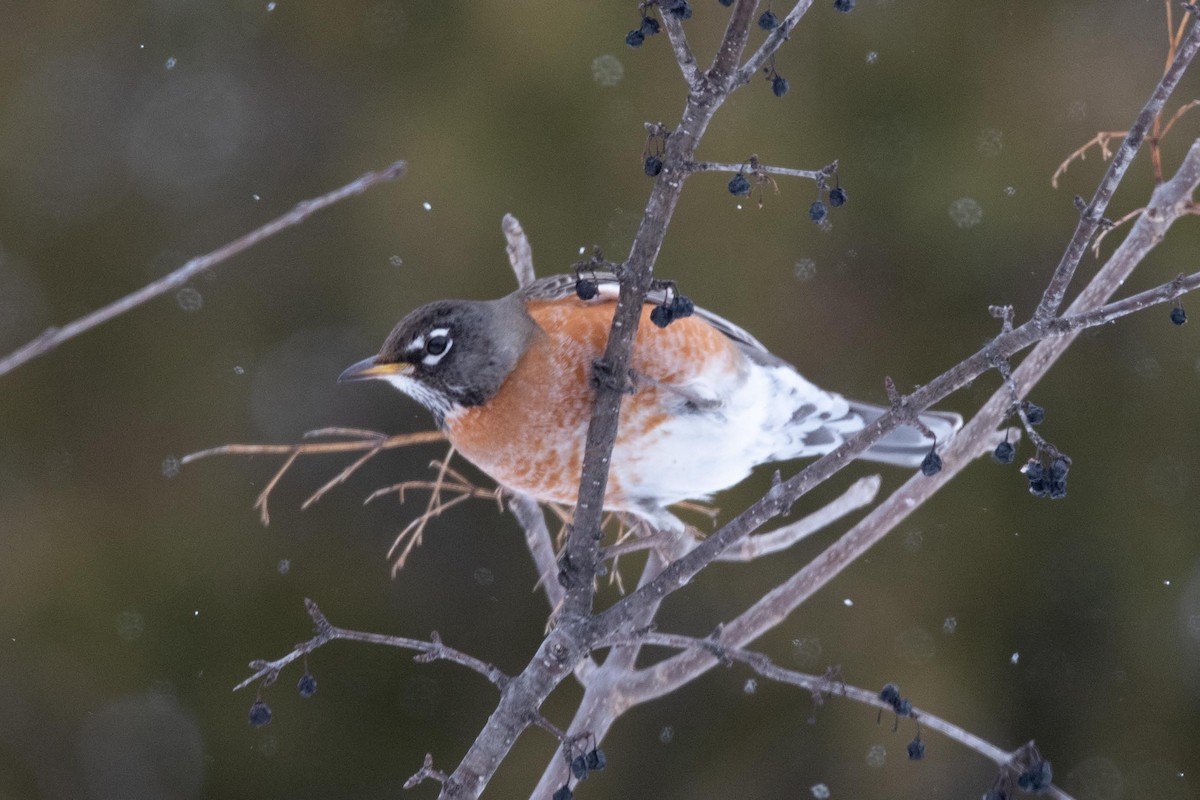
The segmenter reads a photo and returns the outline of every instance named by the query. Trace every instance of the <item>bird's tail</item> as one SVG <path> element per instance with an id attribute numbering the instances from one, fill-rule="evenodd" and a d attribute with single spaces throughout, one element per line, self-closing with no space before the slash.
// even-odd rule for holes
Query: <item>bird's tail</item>
<path id="1" fill-rule="evenodd" d="M 905 467 L 918 467 L 934 443 L 915 427 L 901 426 L 890 433 L 861 455 L 863 459 Z M 945 443 L 963 424 L 961 415 L 951 412 L 930 411 L 920 415 L 919 420 L 932 431 L 939 446 Z M 884 413 L 887 409 L 850 400 L 850 410 L 862 417 L 867 426 Z"/>

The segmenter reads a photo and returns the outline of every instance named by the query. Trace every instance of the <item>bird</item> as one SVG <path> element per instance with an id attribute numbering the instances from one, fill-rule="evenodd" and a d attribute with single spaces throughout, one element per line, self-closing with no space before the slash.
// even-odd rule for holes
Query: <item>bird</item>
<path id="1" fill-rule="evenodd" d="M 338 381 L 384 380 L 428 409 L 457 452 L 505 488 L 547 502 L 573 506 L 577 500 L 587 430 L 595 399 L 593 365 L 605 349 L 619 290 L 617 276 L 599 271 L 586 276 L 560 275 L 539 279 L 497 300 L 440 300 L 416 308 L 395 325 L 377 354 L 356 362 L 340 374 Z M 760 464 L 825 455 L 886 411 L 817 387 L 741 327 L 690 302 L 666 285 L 647 294 L 631 357 L 630 393 L 623 399 L 604 502 L 605 510 L 629 513 L 659 531 L 680 532 L 687 528 L 667 507 L 686 500 L 703 500 L 740 482 Z M 960 414 L 931 410 L 918 418 L 934 437 L 933 442 L 917 427 L 900 426 L 862 454 L 863 459 L 914 468 L 963 424 Z"/>

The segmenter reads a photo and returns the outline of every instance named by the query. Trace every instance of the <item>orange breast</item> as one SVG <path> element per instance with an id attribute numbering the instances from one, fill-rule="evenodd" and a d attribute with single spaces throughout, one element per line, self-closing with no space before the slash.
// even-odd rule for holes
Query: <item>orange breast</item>
<path id="1" fill-rule="evenodd" d="M 546 334 L 533 343 L 495 396 L 485 404 L 453 412 L 446 417 L 446 432 L 461 454 L 501 484 L 541 500 L 575 504 L 586 433 L 593 405 L 592 364 L 603 352 L 616 303 L 585 303 L 573 297 L 565 300 L 533 302 L 527 309 Z M 727 337 L 695 316 L 678 320 L 663 330 L 648 320 L 652 305 L 643 309 L 633 356 L 633 371 L 658 383 L 683 385 L 716 367 L 735 370 L 741 356 Z M 658 428 L 680 401 L 670 391 L 644 381 L 623 402 L 613 463 L 619 467 L 623 458 L 636 457 L 641 442 Z M 623 508 L 628 490 L 610 470 L 606 508 Z"/>

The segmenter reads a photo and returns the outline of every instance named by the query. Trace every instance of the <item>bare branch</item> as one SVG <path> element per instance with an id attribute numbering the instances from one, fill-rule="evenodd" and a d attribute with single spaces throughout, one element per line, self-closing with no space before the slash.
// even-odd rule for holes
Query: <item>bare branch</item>
<path id="1" fill-rule="evenodd" d="M 709 162 L 689 162 L 683 166 L 688 172 L 710 172 L 714 171 L 736 173 L 747 171 L 791 177 L 804 178 L 812 180 L 821 180 L 828 177 L 837 171 L 838 165 L 836 161 L 817 170 L 804 170 L 782 167 L 776 167 L 760 164 L 755 158 L 753 166 L 747 168 L 747 161 L 740 164 Z"/>
<path id="2" fill-rule="evenodd" d="M 422 766 L 419 770 L 407 779 L 403 785 L 403 789 L 411 789 L 428 779 L 444 784 L 448 779 L 445 773 L 439 770 L 433 768 L 433 762 L 432 755 L 427 753 Z"/>
<path id="3" fill-rule="evenodd" d="M 697 80 L 697 69 L 696 60 L 690 48 L 684 28 L 680 19 L 671 13 L 662 12 L 661 17 L 677 63 L 684 79 L 689 88 L 694 88 Z"/>
<path id="4" fill-rule="evenodd" d="M 736 85 L 743 85 L 749 82 L 766 63 L 769 58 L 782 46 L 795 26 L 812 5 L 812 0 L 800 0 L 782 20 L 780 26 L 770 33 L 762 45 L 737 72 Z"/>
<path id="5" fill-rule="evenodd" d="M 444 644 L 435 631 L 429 641 L 340 628 L 330 624 L 313 600 L 305 599 L 306 608 L 314 622 L 316 632 L 312 639 L 298 645 L 281 658 L 271 661 L 255 661 L 250 664 L 254 673 L 234 687 L 235 692 L 247 687 L 260 679 L 274 680 L 283 668 L 294 661 L 335 640 L 347 640 L 418 651 L 417 662 L 424 663 L 439 660 L 451 661 L 480 674 L 499 689 L 503 691 L 511 679 L 507 675 L 494 666 Z"/>
<path id="6" fill-rule="evenodd" d="M 1112 160 L 1091 201 L 1082 212 L 1073 237 L 1053 274 L 1034 315 L 1035 320 L 1044 324 L 1059 312 L 1064 299 L 1066 291 L 1091 239 L 1102 223 L 1108 204 L 1152 125 L 1200 48 L 1200 25 L 1193 23 L 1190 32 L 1182 42 L 1171 65 L 1166 71 Z"/>
<path id="7" fill-rule="evenodd" d="M 220 263 L 285 229 L 298 224 L 314 213 L 347 198 L 362 193 L 375 184 L 400 178 L 406 172 L 406 162 L 398 161 L 382 170 L 366 173 L 350 183 L 316 198 L 300 202 L 289 212 L 205 255 L 193 258 L 169 274 L 99 309 L 58 328 L 50 328 L 28 343 L 0 359 L 0 377 L 32 359 L 54 349 L 64 342 L 137 307 L 171 290 L 182 286 L 195 275 Z"/>
<path id="8" fill-rule="evenodd" d="M 633 638 L 646 645 L 667 647 L 693 653 L 715 665 L 724 659 L 744 663 L 759 675 L 770 680 L 803 688 L 816 695 L 831 697 L 840 696 L 883 711 L 892 711 L 892 706 L 881 700 L 878 693 L 831 679 L 830 675 L 814 675 L 781 667 L 765 654 L 725 644 L 724 635 L 717 638 L 699 639 L 694 637 L 650 631 L 637 633 Z M 1007 751 L 946 720 L 914 705 L 911 717 L 919 718 L 921 725 L 937 731 L 1002 766 L 1013 760 L 1016 751 Z"/>

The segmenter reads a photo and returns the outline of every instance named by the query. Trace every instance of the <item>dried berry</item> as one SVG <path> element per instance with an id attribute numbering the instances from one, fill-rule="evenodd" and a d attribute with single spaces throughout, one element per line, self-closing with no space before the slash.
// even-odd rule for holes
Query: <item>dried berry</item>
<path id="1" fill-rule="evenodd" d="M 270 723 L 272 716 L 272 712 L 268 705 L 259 698 L 253 703 L 249 712 L 249 722 L 253 727 L 260 728 L 265 726 Z"/>
<path id="2" fill-rule="evenodd" d="M 1042 759 L 1018 776 L 1018 786 L 1028 792 L 1038 792 L 1050 787 L 1052 780 L 1052 771 L 1050 763 Z"/>
<path id="3" fill-rule="evenodd" d="M 778 17 L 769 8 L 759 17 L 758 22 L 759 27 L 767 31 L 771 31 L 779 27 L 780 23 Z"/>
<path id="4" fill-rule="evenodd" d="M 576 282 L 575 290 L 577 295 L 580 299 L 585 301 L 590 300 L 598 294 L 598 284 L 593 280 L 578 278 Z"/>
<path id="5" fill-rule="evenodd" d="M 789 86 L 788 81 L 784 78 L 776 74 L 771 80 L 772 90 L 776 97 L 783 97 L 788 92 Z"/>
<path id="6" fill-rule="evenodd" d="M 838 186 L 829 191 L 829 206 L 836 208 L 845 204 L 848 198 L 845 190 L 842 187 Z"/>
<path id="7" fill-rule="evenodd" d="M 692 10 L 690 4 L 685 0 L 667 0 L 665 7 L 667 11 L 677 18 L 684 20 L 691 18 L 692 14 Z"/>
<path id="8" fill-rule="evenodd" d="M 993 458 L 999 463 L 1004 464 L 1011 464 L 1015 456 L 1015 446 L 1009 442 L 1005 441 L 998 444 L 993 454 Z"/>
<path id="9" fill-rule="evenodd" d="M 651 321 L 659 328 L 665 328 L 673 321 L 673 317 L 670 307 L 660 305 L 654 307 L 651 312 L 650 317 Z"/>
<path id="10" fill-rule="evenodd" d="M 695 306 L 693 301 L 687 297 L 676 293 L 673 298 L 670 305 L 670 314 L 673 319 L 677 319 L 690 316 L 694 313 Z"/>
<path id="11" fill-rule="evenodd" d="M 317 683 L 314 676 L 310 673 L 306 672 L 299 680 L 297 686 L 298 692 L 302 698 L 310 698 L 316 693 Z"/>
<path id="12" fill-rule="evenodd" d="M 926 476 L 933 476 L 942 470 L 942 460 L 935 450 L 931 450 L 922 461 L 920 467 L 922 474 Z"/>
<path id="13" fill-rule="evenodd" d="M 828 212 L 825 205 L 822 201 L 818 200 L 811 204 L 808 214 L 812 221 L 819 224 L 826 219 Z"/>
<path id="14" fill-rule="evenodd" d="M 649 177 L 655 177 L 660 174 L 663 168 L 663 162 L 659 157 L 651 155 L 646 157 L 644 164 L 644 172 Z"/>
<path id="15" fill-rule="evenodd" d="M 588 769 L 594 771 L 600 771 L 606 768 L 607 762 L 604 752 L 598 748 L 595 748 L 586 754 L 586 764 Z"/>
<path id="16" fill-rule="evenodd" d="M 728 189 L 729 193 L 735 196 L 748 196 L 750 192 L 750 183 L 743 174 L 739 172 L 728 182 Z"/>
<path id="17" fill-rule="evenodd" d="M 923 758 L 925 750 L 925 745 L 918 734 L 907 746 L 907 752 L 909 760 L 917 761 Z"/>
<path id="18" fill-rule="evenodd" d="M 855 0 L 834 0 L 834 7 L 838 12 L 849 13 L 855 6 Z"/>
<path id="19" fill-rule="evenodd" d="M 639 48 L 644 42 L 645 36 L 640 30 L 636 29 L 629 31 L 625 39 L 625 43 L 632 48 Z"/>
<path id="20" fill-rule="evenodd" d="M 1185 324 L 1187 320 L 1186 311 L 1181 307 L 1174 307 L 1170 313 L 1170 319 L 1172 323 L 1178 326 Z"/>

